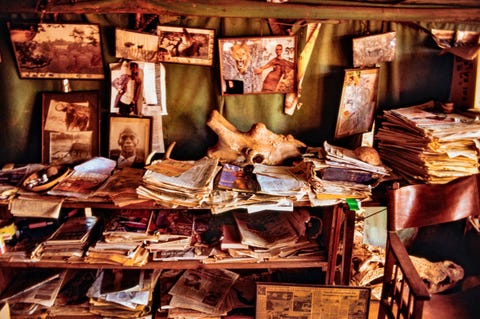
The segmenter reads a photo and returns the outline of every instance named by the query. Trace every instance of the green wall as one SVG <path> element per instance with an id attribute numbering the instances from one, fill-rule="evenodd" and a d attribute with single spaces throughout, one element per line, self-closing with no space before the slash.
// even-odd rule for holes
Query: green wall
<path id="1" fill-rule="evenodd" d="M 204 156 L 208 147 L 215 143 L 217 137 L 205 124 L 210 112 L 216 108 L 240 130 L 247 131 L 255 122 L 263 122 L 275 133 L 290 134 L 310 146 L 320 146 L 325 139 L 332 143 L 345 68 L 352 68 L 352 39 L 363 35 L 397 31 L 397 49 L 395 61 L 380 64 L 380 82 L 377 114 L 382 110 L 421 103 L 431 99 L 442 101 L 448 100 L 453 59 L 451 55 L 439 55 L 439 50 L 429 35 L 416 25 L 388 22 L 345 21 L 339 23 L 323 24 L 303 83 L 302 107 L 291 116 L 283 113 L 284 96 L 280 94 L 260 94 L 236 96 L 224 96 L 220 95 L 218 52 L 215 46 L 214 67 L 165 63 L 168 115 L 163 116 L 163 130 L 166 146 L 177 141 L 171 157 L 179 159 L 195 159 Z M 41 93 L 61 90 L 61 80 L 19 79 L 6 25 L 7 21 L 36 21 L 22 15 L 2 16 L 0 23 L 0 51 L 2 58 L 0 65 L 0 148 L 2 152 L 0 163 L 29 163 L 41 161 Z M 99 23 L 101 27 L 106 79 L 101 81 L 71 80 L 73 90 L 99 90 L 101 99 L 101 155 L 106 156 L 108 149 L 108 119 L 110 92 L 108 63 L 118 61 L 114 56 L 115 27 L 133 29 L 132 15 L 68 15 L 57 17 L 56 22 L 78 22 Z M 175 17 L 162 17 L 161 24 L 215 29 L 216 37 L 231 37 L 266 36 L 271 34 L 267 19 Z M 440 28 L 455 30 L 473 30 L 471 25 L 435 24 L 419 24 L 427 29 Z M 335 142 L 347 146 L 354 146 L 358 141 L 358 136 Z M 299 41 L 299 49 L 303 48 L 305 27 L 295 31 Z"/>

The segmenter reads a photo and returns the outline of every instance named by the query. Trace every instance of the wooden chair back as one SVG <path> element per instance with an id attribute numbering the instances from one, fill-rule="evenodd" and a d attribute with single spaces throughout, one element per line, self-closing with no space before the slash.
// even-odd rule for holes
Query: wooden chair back
<path id="1" fill-rule="evenodd" d="M 395 231 L 406 228 L 428 226 L 462 219 L 472 215 L 480 215 L 480 174 L 475 174 L 470 176 L 462 177 L 454 180 L 446 184 L 424 184 L 410 185 L 394 189 L 388 190 L 388 212 L 387 229 L 390 231 Z"/>
<path id="2" fill-rule="evenodd" d="M 397 233 L 398 230 L 414 227 L 418 228 L 458 221 L 470 216 L 480 215 L 480 174 L 459 178 L 445 184 L 420 184 L 401 187 L 397 185 L 388 191 L 387 242 L 382 294 L 379 306 L 378 318 L 428 319 L 457 318 L 477 318 L 480 312 L 480 286 L 464 291 L 448 294 L 430 294 L 411 260 L 407 249 Z M 442 246 L 437 248 L 444 250 Z M 479 302 L 471 302 L 478 299 Z"/>

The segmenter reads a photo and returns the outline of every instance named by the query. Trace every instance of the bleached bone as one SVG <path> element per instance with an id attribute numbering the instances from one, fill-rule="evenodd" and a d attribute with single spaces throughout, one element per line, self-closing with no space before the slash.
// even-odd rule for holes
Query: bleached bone
<path id="1" fill-rule="evenodd" d="M 252 163 L 260 163 L 268 165 L 279 165 L 283 163 L 288 159 L 294 158 L 301 155 L 301 148 L 307 146 L 302 142 L 297 140 L 290 134 L 286 135 L 276 134 L 271 131 L 262 123 L 255 123 L 248 132 L 241 132 L 232 124 L 221 115 L 218 111 L 214 110 L 211 114 L 206 124 L 218 135 L 218 143 L 207 150 L 207 155 L 218 159 L 223 162 Z"/>

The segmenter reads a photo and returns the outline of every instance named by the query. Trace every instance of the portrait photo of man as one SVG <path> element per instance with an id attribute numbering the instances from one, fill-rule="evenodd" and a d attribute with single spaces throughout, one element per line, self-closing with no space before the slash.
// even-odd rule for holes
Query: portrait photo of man
<path id="1" fill-rule="evenodd" d="M 131 167 L 136 168 L 143 168 L 145 164 L 145 159 L 148 154 L 150 145 L 149 141 L 151 120 L 144 117 L 140 118 L 124 117 L 118 116 L 120 117 L 111 117 L 110 138 L 109 158 L 117 162 L 117 168 Z"/>

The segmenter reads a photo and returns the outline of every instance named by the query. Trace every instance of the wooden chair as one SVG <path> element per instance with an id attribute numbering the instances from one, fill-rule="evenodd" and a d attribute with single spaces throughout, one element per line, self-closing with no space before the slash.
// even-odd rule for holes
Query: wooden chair
<path id="1" fill-rule="evenodd" d="M 441 253 L 447 252 L 449 244 L 463 257 L 463 261 L 476 262 L 475 265 L 466 266 L 454 259 L 450 259 L 466 269 L 477 271 L 476 275 L 480 275 L 480 267 L 478 262 L 480 249 L 479 234 L 470 233 L 475 241 L 473 251 L 468 252 L 465 229 L 467 217 L 480 215 L 480 174 L 458 178 L 446 184 L 420 184 L 394 188 L 388 191 L 387 245 L 383 285 L 378 318 L 408 318 L 421 319 L 432 318 L 439 319 L 443 318 L 454 319 L 480 318 L 480 286 L 466 290 L 446 293 L 430 294 L 415 268 L 409 256 L 412 252 L 408 251 L 398 234 L 399 230 L 407 228 L 417 228 L 420 236 L 420 230 L 436 226 L 462 224 L 461 233 L 457 236 L 459 240 L 454 242 L 449 238 L 441 238 L 437 245 L 429 246 L 428 250 L 436 249 Z"/>

